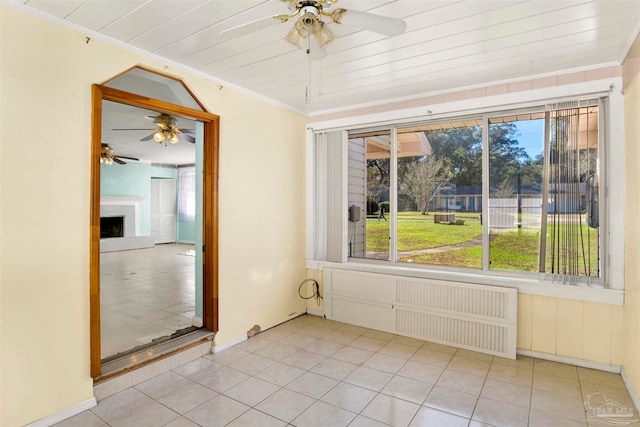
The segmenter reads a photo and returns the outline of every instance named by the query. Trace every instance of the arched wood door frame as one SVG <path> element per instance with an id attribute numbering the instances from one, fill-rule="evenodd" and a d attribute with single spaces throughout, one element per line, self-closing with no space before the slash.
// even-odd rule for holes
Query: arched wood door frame
<path id="1" fill-rule="evenodd" d="M 203 290 L 203 326 L 216 333 L 218 329 L 218 175 L 219 151 L 219 117 L 213 114 L 119 90 L 102 85 L 94 84 L 92 88 L 92 124 L 90 238 L 90 336 L 91 358 L 91 376 L 95 378 L 101 375 L 100 291 L 100 164 L 102 117 L 102 101 L 107 100 L 204 122 L 203 169 Z"/>

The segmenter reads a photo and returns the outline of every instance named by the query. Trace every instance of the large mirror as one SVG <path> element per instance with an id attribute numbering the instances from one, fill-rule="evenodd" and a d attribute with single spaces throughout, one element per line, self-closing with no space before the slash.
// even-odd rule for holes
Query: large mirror
<path id="1" fill-rule="evenodd" d="M 103 84 L 93 86 L 91 190 L 90 293 L 91 319 L 91 375 L 98 379 L 178 349 L 192 337 L 218 331 L 217 265 L 218 253 L 218 193 L 219 117 L 208 112 L 181 80 L 139 67 L 134 67 Z M 188 333 L 198 328 L 205 328 L 193 334 Z"/>
<path id="2" fill-rule="evenodd" d="M 196 260 L 201 258 L 201 248 L 195 242 L 201 240 L 202 226 L 201 202 L 202 174 L 202 124 L 196 121 L 111 101 L 104 101 L 102 108 L 102 150 L 101 154 L 100 207 L 101 358 L 104 362 L 140 348 L 202 327 L 202 299 L 196 300 L 196 292 L 201 296 L 202 282 L 201 269 L 196 275 Z"/>

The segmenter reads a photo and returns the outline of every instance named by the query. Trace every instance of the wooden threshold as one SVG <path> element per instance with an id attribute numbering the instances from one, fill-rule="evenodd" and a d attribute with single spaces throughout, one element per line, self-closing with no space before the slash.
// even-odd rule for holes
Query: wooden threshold
<path id="1" fill-rule="evenodd" d="M 94 378 L 94 385 L 118 376 L 143 367 L 199 345 L 207 341 L 211 342 L 216 334 L 204 328 L 178 337 L 121 357 L 102 364 L 102 374 L 98 377 Z"/>

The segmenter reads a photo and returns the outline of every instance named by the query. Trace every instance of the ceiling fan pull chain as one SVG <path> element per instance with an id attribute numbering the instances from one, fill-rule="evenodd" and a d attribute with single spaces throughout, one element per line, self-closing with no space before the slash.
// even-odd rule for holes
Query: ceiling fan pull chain
<path id="1" fill-rule="evenodd" d="M 307 50 L 308 68 L 308 80 L 305 91 L 305 102 L 306 104 L 310 104 L 311 100 L 311 76 L 312 78 L 311 69 L 311 54 L 310 56 L 311 50 L 311 38 L 310 34 L 307 38 L 308 44 Z"/>
<path id="2" fill-rule="evenodd" d="M 322 61 L 321 57 L 318 61 L 318 74 L 319 78 L 318 85 L 318 96 L 321 97 L 322 95 L 322 85 L 321 87 L 322 81 Z"/>

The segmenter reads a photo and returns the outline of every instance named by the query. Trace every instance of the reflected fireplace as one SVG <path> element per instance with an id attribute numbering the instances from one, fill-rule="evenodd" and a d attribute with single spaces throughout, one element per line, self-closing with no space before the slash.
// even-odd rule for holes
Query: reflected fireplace
<path id="1" fill-rule="evenodd" d="M 147 248 L 154 247 L 154 238 L 147 230 L 143 236 L 140 224 L 140 204 L 144 199 L 144 197 L 132 196 L 102 196 L 100 202 L 100 253 Z"/>
<path id="2" fill-rule="evenodd" d="M 100 238 L 111 238 L 124 237 L 124 216 L 112 216 L 108 217 L 100 217 Z"/>

